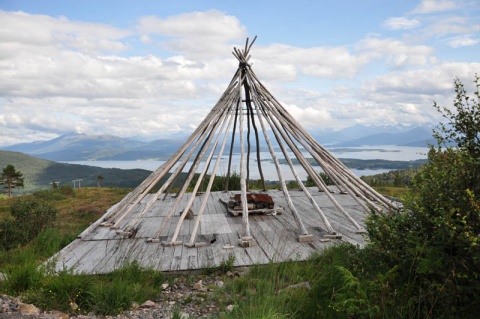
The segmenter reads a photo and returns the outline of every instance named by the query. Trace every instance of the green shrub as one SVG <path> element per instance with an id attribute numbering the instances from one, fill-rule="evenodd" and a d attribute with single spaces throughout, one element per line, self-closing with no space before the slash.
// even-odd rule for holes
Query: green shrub
<path id="1" fill-rule="evenodd" d="M 56 201 L 65 199 L 66 197 L 57 190 L 59 189 L 46 189 L 44 190 L 40 190 L 33 193 L 32 195 L 36 198 L 48 201 Z"/>
<path id="2" fill-rule="evenodd" d="M 235 259 L 235 255 L 232 253 L 230 253 L 227 259 L 222 261 L 219 266 L 218 269 L 221 273 L 233 272 L 234 268 Z"/>
<path id="3" fill-rule="evenodd" d="M 75 197 L 75 191 L 73 187 L 69 184 L 64 184 L 66 185 L 63 185 L 58 188 L 58 192 L 63 195 L 69 197 Z"/>
<path id="4" fill-rule="evenodd" d="M 323 180 L 326 185 L 333 185 L 335 184 L 331 178 L 324 172 L 319 172 L 318 175 L 319 176 L 321 180 Z M 309 187 L 316 186 L 316 185 L 312 177 L 311 176 L 307 176 L 307 180 L 306 181 L 305 186 Z"/>
<path id="5" fill-rule="evenodd" d="M 52 226 L 56 218 L 57 208 L 49 202 L 30 196 L 22 196 L 15 199 L 10 206 L 10 213 L 14 220 L 7 220 L 0 223 L 0 244 L 2 248 L 8 250 L 28 243 L 36 237 L 40 232 L 49 227 Z"/>
<path id="6" fill-rule="evenodd" d="M 455 112 L 434 105 L 448 121 L 448 125 L 442 124 L 435 134 L 438 145 L 429 147 L 428 162 L 414 180 L 404 202 L 404 209 L 401 213 L 391 216 L 374 216 L 366 223 L 370 242 L 366 247 L 372 259 L 376 258 L 387 270 L 394 271 L 395 275 L 389 283 L 395 290 L 398 297 L 405 308 L 403 315 L 414 315 L 421 318 L 462 317 L 476 316 L 476 309 L 480 309 L 480 251 L 479 247 L 480 221 L 480 167 L 478 159 L 480 155 L 480 127 L 479 78 L 475 77 L 477 101 L 468 98 L 462 84 L 455 80 L 457 97 L 454 102 Z M 458 147 L 443 147 L 451 143 Z"/>

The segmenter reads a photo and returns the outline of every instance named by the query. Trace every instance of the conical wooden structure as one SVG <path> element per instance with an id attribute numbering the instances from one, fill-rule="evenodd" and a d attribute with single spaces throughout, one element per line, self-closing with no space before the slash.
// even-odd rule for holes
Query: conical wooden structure
<path id="1" fill-rule="evenodd" d="M 166 246 L 184 244 L 190 248 L 203 244 L 195 241 L 199 224 L 205 211 L 213 183 L 218 171 L 222 156 L 228 155 L 227 180 L 224 191 L 229 191 L 228 180 L 232 170 L 232 157 L 236 145 L 240 150 L 240 199 L 243 228 L 243 235 L 239 240 L 240 245 L 246 247 L 255 245 L 255 239 L 251 237 L 247 195 L 249 191 L 250 162 L 252 157 L 256 158 L 258 172 L 265 192 L 266 190 L 260 151 L 262 147 L 259 140 L 264 139 L 276 169 L 281 189 L 288 203 L 288 213 L 293 214 L 296 223 L 298 241 L 313 241 L 312 235 L 308 233 L 305 224 L 292 201 L 275 147 L 279 148 L 281 156 L 285 159 L 291 172 L 310 203 L 312 213 L 322 220 L 330 236 L 336 236 L 336 232 L 300 178 L 297 170 L 302 169 L 312 178 L 319 190 L 324 192 L 332 203 L 360 233 L 364 230 L 334 197 L 307 157 L 312 158 L 321 169 L 335 184 L 340 192 L 350 196 L 367 212 L 373 211 L 382 212 L 394 209 L 392 202 L 379 194 L 355 175 L 315 140 L 288 112 L 258 79 L 251 66 L 249 52 L 256 38 L 249 44 L 248 38 L 243 50 L 235 48 L 233 53 L 240 63 L 229 85 L 215 106 L 183 145 L 169 160 L 152 173 L 149 177 L 110 212 L 102 225 L 117 229 L 117 234 L 124 236 L 133 236 L 140 226 L 139 222 L 142 216 L 149 212 L 156 201 L 164 197 L 185 168 L 190 165 L 185 180 L 176 195 L 175 203 L 167 208 L 168 212 L 154 237 L 148 239 L 149 242 L 158 242 L 171 222 L 176 212 L 181 208 L 182 212 L 176 223 L 172 237 L 161 243 Z M 189 243 L 183 243 L 177 239 L 186 216 L 191 210 L 195 196 L 199 194 L 207 176 L 209 181 L 202 194 L 203 200 L 195 218 L 194 226 Z M 159 183 L 163 178 L 169 177 L 128 224 L 121 226 L 122 222 Z M 196 174 L 198 178 L 190 194 L 186 192 Z M 300 165 L 294 165 L 290 154 L 294 155 Z M 183 207 L 186 196 L 190 198 Z"/>
<path id="2" fill-rule="evenodd" d="M 52 257 L 57 269 L 72 269 L 80 273 L 107 273 L 135 260 L 141 265 L 161 271 L 189 270 L 217 266 L 234 256 L 234 266 L 244 266 L 289 260 L 304 260 L 316 251 L 321 251 L 339 239 L 358 245 L 364 245 L 363 228 L 365 216 L 374 211 L 382 214 L 396 209 L 394 203 L 379 194 L 357 177 L 323 147 L 316 142 L 261 83 L 252 69 L 249 53 L 252 45 L 247 39 L 244 49 L 235 48 L 233 53 L 239 62 L 238 69 L 220 99 L 202 122 L 175 154 L 121 201 L 106 212 L 103 217 L 80 234 L 77 239 Z M 280 188 L 267 190 L 262 165 L 266 159 L 274 163 Z M 274 200 L 269 207 L 252 209 L 249 200 L 269 195 Z M 260 177 L 261 190 L 251 192 L 249 185 L 250 176 L 254 174 Z M 225 181 L 223 191 L 211 191 L 215 179 L 219 174 Z M 237 166 L 240 172 L 240 190 L 231 191 L 232 177 L 238 177 Z M 292 176 L 300 189 L 288 189 L 285 176 Z M 306 187 L 299 176 L 311 176 L 316 187 Z M 320 169 L 336 184 L 327 186 L 318 173 Z"/>

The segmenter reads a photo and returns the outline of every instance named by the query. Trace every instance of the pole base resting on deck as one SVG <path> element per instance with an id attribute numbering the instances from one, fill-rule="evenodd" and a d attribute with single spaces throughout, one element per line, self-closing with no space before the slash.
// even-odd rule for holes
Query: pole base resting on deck
<path id="1" fill-rule="evenodd" d="M 117 229 L 116 234 L 120 236 L 124 236 L 128 237 L 132 235 L 133 233 L 129 231 L 126 231 L 118 230 Z"/>
<path id="2" fill-rule="evenodd" d="M 161 244 L 162 246 L 166 247 L 182 245 L 184 243 L 181 241 L 177 241 L 173 242 L 169 241 L 162 241 Z"/>
<path id="3" fill-rule="evenodd" d="M 111 227 L 115 224 L 112 222 L 103 222 L 99 224 L 99 226 L 104 227 Z"/>
<path id="4" fill-rule="evenodd" d="M 329 239 L 342 239 L 342 235 L 325 235 L 322 237 Z"/>
<path id="5" fill-rule="evenodd" d="M 366 234 L 366 230 L 362 229 L 357 230 L 355 233 L 358 234 Z"/>
<path id="6" fill-rule="evenodd" d="M 206 247 L 208 244 L 205 242 L 199 242 L 195 243 L 188 243 L 184 244 L 185 247 L 190 248 Z"/>
<path id="7" fill-rule="evenodd" d="M 314 237 L 314 236 L 310 234 L 306 234 L 304 235 L 299 235 L 297 238 L 298 242 L 313 242 L 315 238 Z"/>
<path id="8" fill-rule="evenodd" d="M 240 247 L 244 247 L 245 248 L 249 247 L 253 247 L 257 246 L 257 243 L 253 237 L 243 237 L 239 239 L 238 243 Z"/>

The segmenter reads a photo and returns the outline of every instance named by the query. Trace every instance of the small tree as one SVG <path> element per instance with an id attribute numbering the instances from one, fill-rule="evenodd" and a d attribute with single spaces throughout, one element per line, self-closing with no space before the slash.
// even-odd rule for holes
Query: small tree
<path id="1" fill-rule="evenodd" d="M 104 177 L 100 175 L 97 177 L 97 186 L 100 187 L 101 187 L 102 181 L 103 183 Z"/>
<path id="2" fill-rule="evenodd" d="M 334 183 L 330 177 L 325 173 L 323 172 L 319 172 L 318 174 L 321 179 L 323 180 L 326 185 L 334 185 Z M 316 186 L 316 185 L 312 177 L 309 175 L 307 178 L 305 185 L 305 186 L 309 187 Z"/>
<path id="3" fill-rule="evenodd" d="M 2 172 L 0 175 L 0 184 L 3 184 L 5 189 L 7 189 L 8 196 L 11 197 L 12 189 L 19 187 L 24 187 L 24 179 L 23 175 L 20 171 L 16 171 L 13 165 L 9 164 L 2 170 Z"/>
<path id="4" fill-rule="evenodd" d="M 480 79 L 477 74 L 474 81 L 476 88 L 474 94 L 477 98 L 470 99 L 463 85 L 458 78 L 454 80 L 456 96 L 454 102 L 454 112 L 447 107 L 441 107 L 435 101 L 434 106 L 448 122 L 444 123 L 440 123 L 436 130 L 434 130 L 434 136 L 437 140 L 439 144 L 446 146 L 450 143 L 454 143 L 458 147 L 467 152 L 474 158 L 480 158 L 480 152 Z"/>

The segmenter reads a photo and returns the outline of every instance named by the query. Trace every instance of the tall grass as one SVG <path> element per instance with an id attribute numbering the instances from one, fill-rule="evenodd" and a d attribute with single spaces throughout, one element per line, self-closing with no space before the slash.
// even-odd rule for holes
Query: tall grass
<path id="1" fill-rule="evenodd" d="M 270 263 L 266 265 L 258 265 L 252 266 L 247 274 L 235 279 L 226 285 L 225 289 L 220 292 L 219 299 L 224 306 L 231 304 L 235 306 L 232 312 L 224 315 L 225 318 L 294 318 L 300 315 L 302 306 L 305 302 L 309 294 L 309 290 L 303 286 L 292 288 L 290 286 L 301 283 L 314 281 L 318 275 L 313 263 L 309 262 L 288 261 L 281 263 Z"/>
<path id="2" fill-rule="evenodd" d="M 0 289 L 10 294 L 17 295 L 29 290 L 34 290 L 39 288 L 44 277 L 44 269 L 38 267 L 38 262 L 35 255 L 29 250 L 20 250 L 14 258 L 16 262 L 7 266 L 3 270 L 5 277 L 5 281 L 0 282 Z M 2 253 L 5 256 L 13 256 L 13 254 Z"/>

